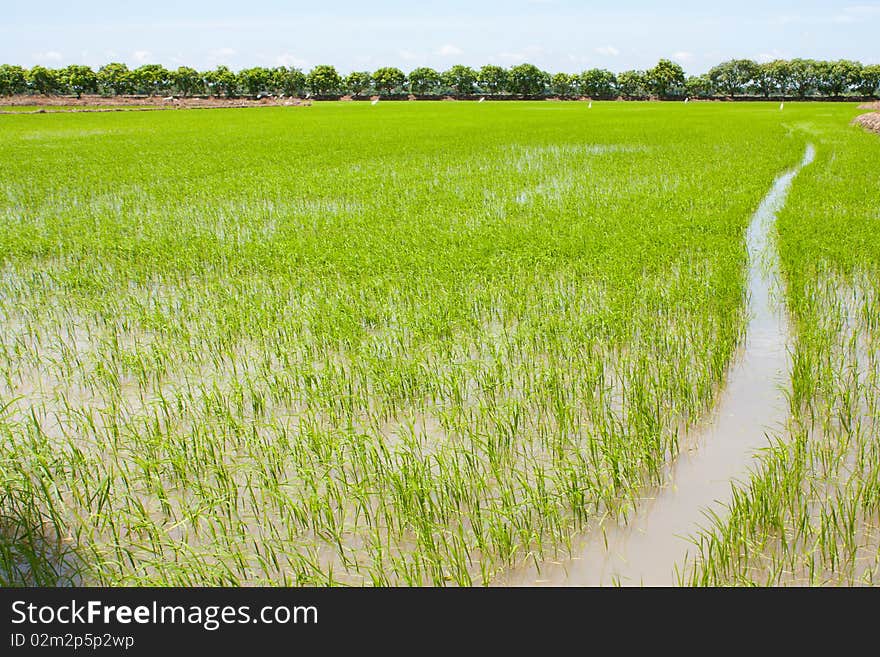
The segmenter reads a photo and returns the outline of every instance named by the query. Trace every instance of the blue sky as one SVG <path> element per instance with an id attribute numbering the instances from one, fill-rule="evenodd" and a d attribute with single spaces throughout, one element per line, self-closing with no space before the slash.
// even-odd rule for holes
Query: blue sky
<path id="1" fill-rule="evenodd" d="M 763 60 L 780 57 L 845 58 L 880 64 L 880 2 L 791 0 L 662 3 L 633 0 L 598 2 L 567 0 L 448 0 L 430 5 L 399 0 L 305 2 L 272 0 L 154 0 L 133 4 L 113 0 L 28 2 L 11 0 L 0 24 L 0 62 L 30 66 L 37 64 L 55 67 L 77 62 L 97 66 L 115 60 L 134 66 L 151 62 L 173 67 L 185 64 L 205 69 L 224 63 L 234 69 L 252 66 L 296 65 L 305 69 L 320 63 L 331 63 L 344 72 L 396 65 L 406 71 L 425 64 L 442 70 L 457 63 L 479 66 L 488 62 L 507 66 L 528 61 L 550 71 L 575 72 L 598 66 L 616 71 L 651 67 L 662 56 L 678 61 L 689 73 L 702 73 L 718 62 L 737 56 Z"/>

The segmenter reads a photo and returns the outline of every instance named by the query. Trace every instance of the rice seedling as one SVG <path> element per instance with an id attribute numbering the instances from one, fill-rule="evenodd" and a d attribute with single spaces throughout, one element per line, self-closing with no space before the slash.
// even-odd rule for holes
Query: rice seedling
<path id="1" fill-rule="evenodd" d="M 661 480 L 684 432 L 710 410 L 743 334 L 745 320 L 746 226 L 776 176 L 799 161 L 820 113 L 841 121 L 856 111 L 848 106 L 792 105 L 781 115 L 772 104 L 561 104 L 546 112 L 546 103 L 386 104 L 317 103 L 309 108 L 3 116 L 0 125 L 0 375 L 0 578 L 6 584 L 97 584 L 468 585 L 489 583 L 508 567 L 567 555 L 573 536 L 608 516 L 624 519 L 645 486 Z M 826 363 L 814 347 L 796 357 L 792 398 L 803 402 Z M 832 418 L 848 417 L 861 398 L 841 391 Z M 831 515 L 834 523 L 859 524 L 843 496 Z M 876 448 L 867 443 L 852 456 L 878 474 Z M 786 274 L 795 269 L 795 246 L 782 248 Z M 851 546 L 830 533 L 825 542 L 847 556 Z"/>
<path id="2" fill-rule="evenodd" d="M 792 193 L 779 221 L 779 243 L 789 307 L 796 328 L 789 399 L 790 419 L 748 482 L 736 489 L 729 518 L 714 522 L 698 537 L 699 557 L 683 582 L 696 584 L 849 585 L 876 585 L 880 560 L 880 443 L 878 439 L 878 352 L 878 252 L 876 224 L 880 215 L 880 201 L 877 197 L 878 173 L 870 163 L 880 151 L 878 138 L 823 115 L 803 125 L 818 140 L 818 166 L 806 170 L 794 184 Z"/>

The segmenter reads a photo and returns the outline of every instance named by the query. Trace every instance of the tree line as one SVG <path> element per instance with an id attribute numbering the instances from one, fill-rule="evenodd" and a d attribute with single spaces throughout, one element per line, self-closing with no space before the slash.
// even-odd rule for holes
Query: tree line
<path id="1" fill-rule="evenodd" d="M 384 67 L 372 72 L 356 71 L 344 76 L 331 65 L 317 65 L 307 73 L 295 67 L 252 67 L 235 72 L 224 66 L 202 72 L 184 65 L 172 71 L 158 64 L 146 64 L 131 70 L 125 63 L 110 63 L 95 70 L 82 64 L 57 69 L 35 66 L 29 69 L 9 64 L 0 65 L 0 95 L 31 94 L 80 96 L 85 93 L 108 95 L 209 95 L 229 97 L 270 95 L 303 96 L 379 95 L 414 94 L 422 96 L 508 95 L 530 97 L 587 97 L 599 99 L 692 98 L 742 97 L 839 98 L 852 95 L 877 97 L 880 90 L 880 65 L 866 65 L 850 60 L 824 61 L 797 59 L 758 63 L 748 59 L 734 59 L 719 64 L 703 75 L 687 76 L 679 64 L 663 58 L 653 68 L 616 73 L 603 69 L 590 69 L 578 74 L 549 73 L 527 63 L 507 68 L 489 64 L 478 69 L 458 64 L 443 72 L 422 66 L 407 74 L 395 67 Z"/>

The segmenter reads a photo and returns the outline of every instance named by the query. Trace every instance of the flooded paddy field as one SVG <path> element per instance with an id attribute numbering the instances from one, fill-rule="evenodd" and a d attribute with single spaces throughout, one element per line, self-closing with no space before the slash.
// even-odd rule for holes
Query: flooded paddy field
<path id="1" fill-rule="evenodd" d="M 880 215 L 865 162 L 880 150 L 877 138 L 849 125 L 858 108 L 843 104 L 745 104 L 571 103 L 553 112 L 523 112 L 542 103 L 335 104 L 253 110 L 0 116 L 0 170 L 0 578 L 6 584 L 97 584 L 466 585 L 553 583 L 592 584 L 713 583 L 833 583 L 870 580 L 877 561 L 876 337 L 878 316 L 871 227 Z M 623 572 L 569 578 L 583 563 L 615 560 L 616 536 L 640 536 L 660 580 Z M 831 212 L 836 222 L 832 253 L 811 235 Z M 813 207 L 808 199 L 834 180 L 841 193 Z M 778 496 L 773 525 L 762 491 Z M 816 160 L 793 176 L 810 147 Z M 764 482 L 785 475 L 788 487 Z"/>

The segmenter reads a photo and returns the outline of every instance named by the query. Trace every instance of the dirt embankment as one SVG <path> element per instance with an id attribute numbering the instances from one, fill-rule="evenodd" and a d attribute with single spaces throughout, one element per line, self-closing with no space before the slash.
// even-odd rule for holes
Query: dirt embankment
<path id="1" fill-rule="evenodd" d="M 84 95 L 80 98 L 59 96 L 15 96 L 0 98 L 0 112 L 6 107 L 40 107 L 39 111 L 99 111 L 210 108 L 230 108 L 276 106 L 311 106 L 311 100 L 287 97 L 235 98 L 211 97 L 149 96 L 116 96 Z"/>
<path id="2" fill-rule="evenodd" d="M 857 116 L 853 123 L 861 126 L 873 132 L 880 134 L 880 112 L 874 112 Z"/>

